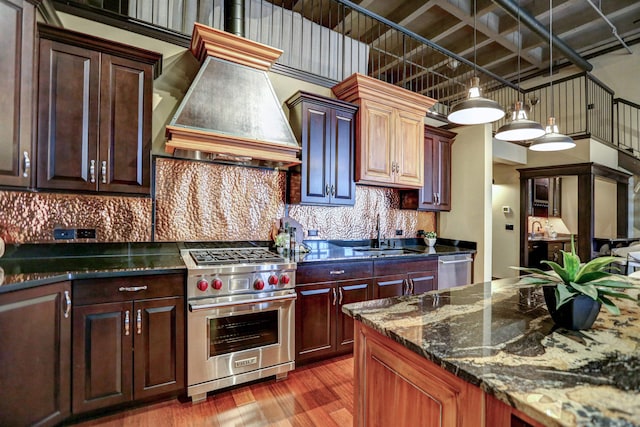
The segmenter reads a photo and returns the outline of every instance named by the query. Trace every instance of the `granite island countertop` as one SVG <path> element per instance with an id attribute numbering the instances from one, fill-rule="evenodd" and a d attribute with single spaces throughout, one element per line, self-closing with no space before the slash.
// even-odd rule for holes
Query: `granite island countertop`
<path id="1" fill-rule="evenodd" d="M 344 312 L 416 353 L 546 425 L 553 426 L 640 426 L 640 308 L 633 301 L 623 300 L 618 302 L 622 315 L 613 317 L 603 307 L 592 329 L 585 331 L 571 331 L 555 328 L 546 308 L 541 290 L 532 288 L 518 289 L 513 285 L 518 279 L 503 279 L 419 295 L 367 301 L 343 306 Z"/>

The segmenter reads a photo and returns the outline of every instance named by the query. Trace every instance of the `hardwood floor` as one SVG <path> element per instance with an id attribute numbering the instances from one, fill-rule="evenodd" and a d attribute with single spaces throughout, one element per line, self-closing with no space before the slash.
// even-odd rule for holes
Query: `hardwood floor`
<path id="1" fill-rule="evenodd" d="M 121 412 L 76 424 L 83 427 L 96 426 L 104 427 L 139 426 L 159 427 L 166 426 L 221 426 L 245 427 L 254 426 L 337 426 L 352 426 L 353 397 L 353 357 L 348 355 L 300 367 L 289 373 L 288 379 L 277 382 L 273 379 L 221 392 L 210 393 L 205 402 L 194 405 L 190 402 L 181 402 L 176 399 Z"/>

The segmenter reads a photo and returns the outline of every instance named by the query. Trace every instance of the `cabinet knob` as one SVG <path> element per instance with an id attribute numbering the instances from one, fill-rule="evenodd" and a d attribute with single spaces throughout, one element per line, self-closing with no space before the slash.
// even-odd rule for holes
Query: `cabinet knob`
<path id="1" fill-rule="evenodd" d="M 329 196 L 330 192 L 330 188 L 329 184 L 326 184 L 325 187 L 325 196 Z"/>
<path id="2" fill-rule="evenodd" d="M 332 184 L 330 188 L 330 192 L 331 196 L 335 196 L 335 186 Z"/>
<path id="3" fill-rule="evenodd" d="M 95 160 L 91 160 L 90 163 L 90 181 L 91 183 L 95 183 Z"/>
<path id="4" fill-rule="evenodd" d="M 23 153 L 23 177 L 28 177 L 31 166 L 29 154 L 26 150 Z"/>

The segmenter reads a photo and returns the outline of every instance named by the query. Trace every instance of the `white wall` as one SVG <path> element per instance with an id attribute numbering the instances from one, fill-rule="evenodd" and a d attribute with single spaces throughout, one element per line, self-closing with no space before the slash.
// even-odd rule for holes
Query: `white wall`
<path id="1" fill-rule="evenodd" d="M 492 229 L 491 194 L 492 172 L 492 141 L 490 125 L 475 125 L 456 128 L 457 136 L 452 146 L 452 189 L 451 212 L 443 212 L 439 214 L 438 234 L 443 237 L 477 242 L 477 252 L 474 264 L 474 282 L 486 281 L 491 279 L 491 240 Z"/>
<path id="2" fill-rule="evenodd" d="M 617 237 L 617 186 L 616 182 L 599 177 L 596 177 L 594 184 L 594 237 L 601 238 L 613 238 Z"/>
<path id="3" fill-rule="evenodd" d="M 520 226 L 520 199 L 519 195 L 520 187 L 519 174 L 514 166 L 494 164 L 493 169 L 492 202 L 493 227 L 492 238 L 492 276 L 499 278 L 514 277 L 518 275 L 518 271 L 510 268 L 510 266 L 518 266 L 520 262 L 519 258 Z M 511 209 L 509 213 L 503 213 L 503 206 L 507 206 Z M 506 230 L 506 224 L 513 225 L 513 230 Z"/>

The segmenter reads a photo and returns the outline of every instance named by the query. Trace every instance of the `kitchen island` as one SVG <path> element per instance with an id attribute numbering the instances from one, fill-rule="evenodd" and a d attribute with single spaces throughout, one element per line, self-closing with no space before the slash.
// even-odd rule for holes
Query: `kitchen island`
<path id="1" fill-rule="evenodd" d="M 620 301 L 621 316 L 612 316 L 603 309 L 591 330 L 578 332 L 555 328 L 546 308 L 540 289 L 514 287 L 515 279 L 504 279 L 424 294 L 367 301 L 343 306 L 343 311 L 356 320 L 354 425 L 383 425 L 385 420 L 393 420 L 396 425 L 418 423 L 422 425 L 500 425 L 589 426 L 593 425 L 624 426 L 640 426 L 640 308 L 631 301 Z M 412 420 L 406 413 L 416 414 Z"/>

